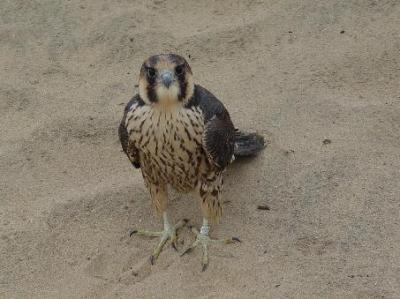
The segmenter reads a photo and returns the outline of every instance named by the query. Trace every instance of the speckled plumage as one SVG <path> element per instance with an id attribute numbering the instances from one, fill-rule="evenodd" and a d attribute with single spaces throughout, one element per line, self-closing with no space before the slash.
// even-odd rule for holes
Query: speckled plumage
<path id="1" fill-rule="evenodd" d="M 189 249 L 203 243 L 204 254 L 202 262 L 204 270 L 208 262 L 207 249 L 208 243 L 217 241 L 209 238 L 209 220 L 217 221 L 222 214 L 221 193 L 223 183 L 222 172 L 233 159 L 234 151 L 240 154 L 253 154 L 263 147 L 263 138 L 257 135 L 238 134 L 235 130 L 228 112 L 223 105 L 211 92 L 200 86 L 194 84 L 191 68 L 183 57 L 173 54 L 154 55 L 144 62 L 140 70 L 139 87 L 139 94 L 134 96 L 125 108 L 124 115 L 119 128 L 119 135 L 122 147 L 134 167 L 141 169 L 145 184 L 149 191 L 154 206 L 164 219 L 164 232 L 154 232 L 134 230 L 133 233 L 148 236 L 161 236 L 160 242 L 149 259 L 153 263 L 160 253 L 168 238 L 174 246 L 177 237 L 176 230 L 185 224 L 181 221 L 174 226 L 170 226 L 167 213 L 168 185 L 181 192 L 193 192 L 199 200 L 203 213 L 203 226 L 198 234 L 195 242 Z M 239 239 L 232 238 L 221 241 L 228 243 Z"/>
<path id="2" fill-rule="evenodd" d="M 123 125 L 128 133 L 129 147 L 138 156 L 144 180 L 151 193 L 164 189 L 168 185 L 181 192 L 196 192 L 202 199 L 203 208 L 212 219 L 221 215 L 221 206 L 219 199 L 222 186 L 221 169 L 209 161 L 209 157 L 204 148 L 205 113 L 197 102 L 193 104 L 189 101 L 188 105 L 160 109 L 149 105 L 145 105 L 138 95 L 127 106 Z M 155 202 L 156 209 L 161 204 Z M 195 89 L 203 89 L 196 86 Z"/>

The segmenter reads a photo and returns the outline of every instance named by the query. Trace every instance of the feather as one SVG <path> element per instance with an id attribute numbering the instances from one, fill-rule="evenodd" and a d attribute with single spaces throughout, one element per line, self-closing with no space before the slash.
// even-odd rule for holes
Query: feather
<path id="1" fill-rule="evenodd" d="M 232 159 L 234 149 L 235 133 L 234 127 L 228 112 L 221 102 L 210 92 L 204 88 L 198 85 L 195 85 L 194 93 L 187 105 L 187 108 L 195 107 L 199 107 L 203 113 L 204 121 L 203 146 L 209 160 L 214 165 L 221 170 L 225 169 Z"/>

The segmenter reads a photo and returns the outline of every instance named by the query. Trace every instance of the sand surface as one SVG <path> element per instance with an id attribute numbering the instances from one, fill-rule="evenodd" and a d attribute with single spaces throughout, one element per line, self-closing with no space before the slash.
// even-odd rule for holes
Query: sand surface
<path id="1" fill-rule="evenodd" d="M 372 0 L 168 1 L 97 1 L 33 1 L 1 0 L 0 8 L 0 297 L 5 298 L 283 298 L 400 298 L 400 23 L 400 2 L 396 0 Z M 243 244 L 210 248 L 210 267 L 202 274 L 200 265 L 200 249 L 182 258 L 168 246 L 152 268 L 147 260 L 157 241 L 127 235 L 133 227 L 160 229 L 162 223 L 154 214 L 139 171 L 132 169 L 125 155 L 121 152 L 116 130 L 125 104 L 134 93 L 140 65 L 147 56 L 161 52 L 176 52 L 186 57 L 191 65 L 197 82 L 211 90 L 226 104 L 237 127 L 262 133 L 270 144 L 257 158 L 233 165 L 226 173 L 224 196 L 226 201 L 223 221 L 211 231 L 214 237 L 239 236 Z M 185 195 L 173 194 L 169 209 L 175 220 L 186 217 L 197 227 L 202 221 L 197 202 Z M 180 251 L 194 238 L 184 229 Z M 258 210 L 257 205 L 268 205 L 271 210 Z"/>

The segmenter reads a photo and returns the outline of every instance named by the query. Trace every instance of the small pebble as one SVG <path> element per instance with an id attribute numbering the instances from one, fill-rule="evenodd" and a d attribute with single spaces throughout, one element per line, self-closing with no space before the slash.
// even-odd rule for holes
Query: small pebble
<path id="1" fill-rule="evenodd" d="M 324 145 L 327 145 L 332 143 L 333 142 L 329 139 L 324 139 L 323 142 Z"/>
<path id="2" fill-rule="evenodd" d="M 268 210 L 269 212 L 270 208 L 268 205 L 258 205 L 257 208 L 259 210 Z"/>

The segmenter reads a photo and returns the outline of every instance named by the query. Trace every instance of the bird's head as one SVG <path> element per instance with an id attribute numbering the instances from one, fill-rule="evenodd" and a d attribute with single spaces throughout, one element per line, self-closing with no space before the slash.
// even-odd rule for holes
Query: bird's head
<path id="1" fill-rule="evenodd" d="M 139 93 L 141 97 L 147 104 L 167 106 L 174 105 L 185 104 L 190 98 L 193 95 L 194 85 L 191 68 L 184 58 L 175 54 L 162 54 L 149 57 L 143 64 L 140 71 L 139 82 Z"/>

